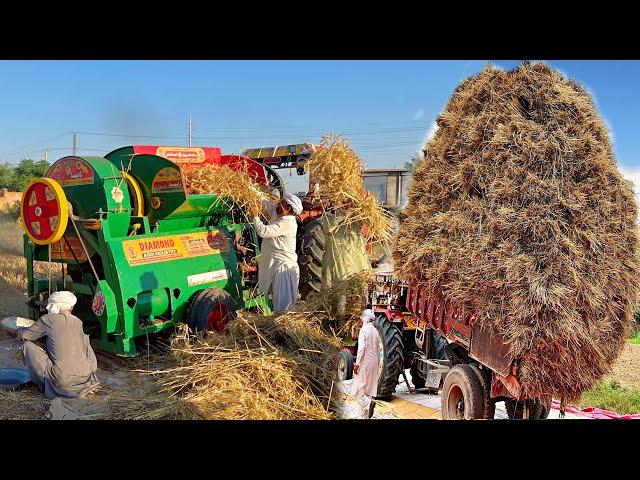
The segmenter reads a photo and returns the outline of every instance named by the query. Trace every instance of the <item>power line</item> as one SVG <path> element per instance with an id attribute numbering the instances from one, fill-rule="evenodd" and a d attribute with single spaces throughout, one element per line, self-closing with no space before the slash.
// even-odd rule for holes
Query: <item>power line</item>
<path id="1" fill-rule="evenodd" d="M 45 143 L 61 137 L 68 134 L 68 132 L 65 132 L 58 135 L 39 141 L 32 142 L 19 147 L 15 147 L 15 150 L 13 150 L 2 152 L 2 155 L 12 156 L 20 153 L 26 148 L 39 144 L 43 144 Z"/>
<path id="2" fill-rule="evenodd" d="M 79 131 L 78 134 L 89 135 L 104 136 L 108 136 L 126 138 L 145 138 L 168 139 L 183 139 L 184 137 L 161 136 L 147 135 L 138 135 L 118 134 L 98 132 L 91 132 Z"/>
<path id="3" fill-rule="evenodd" d="M 322 136 L 327 132 L 308 132 L 297 135 L 291 132 L 279 134 L 272 134 L 264 136 L 252 136 L 249 138 L 246 136 L 196 136 L 200 140 L 240 140 L 244 141 L 277 139 L 284 136 L 298 136 L 305 137 Z M 349 136 L 370 135 L 376 135 L 388 133 L 419 132 L 428 128 L 428 124 L 423 127 L 416 127 L 396 129 L 387 129 L 363 132 L 345 132 L 339 133 L 345 137 Z M 182 137 L 151 135 L 137 135 L 121 134 L 102 132 L 88 132 L 82 131 L 77 133 L 86 135 L 107 136 L 126 138 L 144 138 L 167 139 L 181 139 Z"/>
<path id="4" fill-rule="evenodd" d="M 383 145 L 373 145 L 361 147 L 354 147 L 355 149 L 360 150 L 365 150 L 378 149 L 395 147 L 404 146 L 414 145 L 418 145 L 419 142 L 406 142 L 404 143 L 389 144 Z"/>
<path id="5" fill-rule="evenodd" d="M 424 124 L 425 120 L 414 120 L 410 121 L 402 121 L 392 122 L 388 121 L 384 122 L 343 122 L 339 124 L 339 128 L 333 128 L 333 130 L 339 130 L 343 127 L 347 126 L 378 125 L 387 125 L 391 126 Z M 282 130 L 318 128 L 326 128 L 326 124 L 306 125 L 299 124 L 294 126 L 287 126 L 283 125 L 275 126 L 271 126 L 277 131 Z M 263 131 L 266 129 L 262 126 L 260 127 L 214 127 L 218 130 L 254 131 L 256 130 Z"/>
<path id="6" fill-rule="evenodd" d="M 23 148 L 18 149 L 2 154 L 2 158 L 8 158 L 20 156 L 36 151 L 42 150 L 44 144 L 46 144 L 45 142 L 53 140 L 68 134 L 67 133 L 56 136 L 48 138 L 38 145 L 41 145 L 36 148 L 37 142 L 28 145 L 35 148 L 30 148 L 24 145 Z"/>

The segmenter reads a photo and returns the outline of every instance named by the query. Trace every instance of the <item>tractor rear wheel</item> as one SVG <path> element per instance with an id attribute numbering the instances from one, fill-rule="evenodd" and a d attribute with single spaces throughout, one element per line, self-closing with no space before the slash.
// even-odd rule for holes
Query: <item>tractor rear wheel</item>
<path id="1" fill-rule="evenodd" d="M 308 221 L 301 226 L 302 231 L 298 251 L 298 261 L 300 273 L 299 289 L 302 299 L 306 299 L 312 294 L 320 292 L 322 285 L 322 264 L 325 247 L 325 236 L 321 222 L 321 216 Z"/>
<path id="2" fill-rule="evenodd" d="M 505 406 L 510 420 L 511 419 L 523 419 L 524 413 L 524 405 L 527 404 L 529 411 L 529 420 L 537 420 L 546 419 L 550 412 L 551 404 L 551 400 L 532 399 L 517 401 L 513 399 L 505 399 Z"/>
<path id="3" fill-rule="evenodd" d="M 383 363 L 378 383 L 378 388 L 376 398 L 386 398 L 390 396 L 394 393 L 404 368 L 404 347 L 400 330 L 390 322 L 383 315 L 375 318 L 374 324 L 381 338 L 383 349 Z"/>
<path id="4" fill-rule="evenodd" d="M 473 369 L 469 365 L 463 364 L 458 364 L 453 367 L 446 376 L 443 388 L 441 412 L 443 420 L 481 419 L 485 417 L 485 403 L 481 383 Z"/>
<path id="5" fill-rule="evenodd" d="M 187 323 L 189 327 L 194 333 L 201 332 L 214 331 L 218 333 L 224 333 L 229 322 L 236 319 L 237 315 L 235 302 L 229 293 L 224 290 L 217 288 L 208 288 L 199 292 L 193 300 L 189 310 Z"/>
<path id="6" fill-rule="evenodd" d="M 342 381 L 351 379 L 353 375 L 353 365 L 354 361 L 353 356 L 348 349 L 343 349 L 338 353 L 337 366 L 337 380 Z"/>

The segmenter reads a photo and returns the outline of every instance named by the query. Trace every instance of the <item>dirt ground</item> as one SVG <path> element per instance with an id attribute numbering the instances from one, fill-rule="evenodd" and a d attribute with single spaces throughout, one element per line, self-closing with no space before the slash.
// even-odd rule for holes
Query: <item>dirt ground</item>
<path id="1" fill-rule="evenodd" d="M 623 387 L 632 388 L 640 388 L 640 345 L 627 343 L 624 349 L 613 366 L 612 372 L 606 378 L 607 380 L 612 379 L 618 380 Z"/>

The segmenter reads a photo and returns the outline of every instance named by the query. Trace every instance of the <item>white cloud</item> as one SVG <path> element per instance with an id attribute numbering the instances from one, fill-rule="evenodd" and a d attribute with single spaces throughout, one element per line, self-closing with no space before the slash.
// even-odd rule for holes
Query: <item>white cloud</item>
<path id="1" fill-rule="evenodd" d="M 423 149 L 426 143 L 431 140 L 437 131 L 439 127 L 435 121 L 432 121 L 431 125 L 424 138 L 421 144 L 421 149 Z"/>
<path id="2" fill-rule="evenodd" d="M 640 167 L 626 168 L 628 167 L 619 166 L 620 172 L 625 179 L 630 180 L 633 184 L 634 191 L 637 203 L 640 205 Z M 640 215 L 639 213 L 638 223 L 640 224 Z"/>
<path id="3" fill-rule="evenodd" d="M 414 115 L 413 118 L 414 121 L 418 120 L 423 117 L 425 112 L 424 111 L 421 107 Z"/>

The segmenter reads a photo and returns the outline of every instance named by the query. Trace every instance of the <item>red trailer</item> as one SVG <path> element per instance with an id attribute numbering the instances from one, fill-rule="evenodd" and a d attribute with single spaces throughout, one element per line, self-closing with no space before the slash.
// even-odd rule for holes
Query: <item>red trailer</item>
<path id="1" fill-rule="evenodd" d="M 416 383 L 424 383 L 424 387 L 442 389 L 442 415 L 444 419 L 494 418 L 495 402 L 504 401 L 510 418 L 544 419 L 549 415 L 551 396 L 543 394 L 538 398 L 523 398 L 518 377 L 518 359 L 510 354 L 509 349 L 502 336 L 486 329 L 481 329 L 477 321 L 477 312 L 440 296 L 435 296 L 426 290 L 409 286 L 406 297 L 406 308 L 417 318 L 416 341 L 412 372 L 417 372 L 421 378 Z M 433 338 L 446 339 L 445 354 L 436 357 Z"/>

